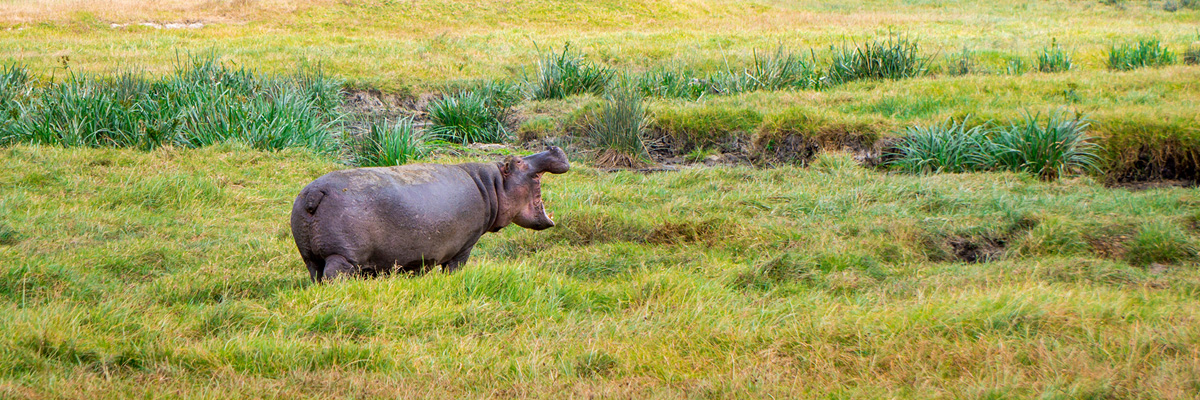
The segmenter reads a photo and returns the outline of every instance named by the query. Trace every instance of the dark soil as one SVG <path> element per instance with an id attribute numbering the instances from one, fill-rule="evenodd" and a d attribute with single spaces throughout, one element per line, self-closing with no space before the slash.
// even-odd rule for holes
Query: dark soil
<path id="1" fill-rule="evenodd" d="M 949 240 L 949 244 L 953 250 L 954 255 L 958 260 L 969 263 L 974 263 L 987 262 L 997 260 L 1003 255 L 1007 242 L 1003 239 L 997 239 L 986 237 L 970 238 L 972 237 L 956 237 Z"/>
<path id="2" fill-rule="evenodd" d="M 1132 233 L 1126 232 L 1120 227 L 1113 227 L 1102 229 L 1087 236 L 1086 239 L 1095 254 L 1108 259 L 1123 259 L 1126 252 L 1126 247 L 1125 242 L 1131 239 Z"/>
<path id="3" fill-rule="evenodd" d="M 387 117 L 391 118 L 413 116 L 421 114 L 428 102 L 428 97 L 416 97 L 393 94 L 386 94 L 374 89 L 350 89 L 345 92 L 342 110 L 354 117 Z"/>
<path id="4" fill-rule="evenodd" d="M 1155 182 L 1162 181 L 1186 181 L 1193 185 L 1200 177 L 1200 160 L 1196 160 L 1200 155 L 1186 151 L 1160 151 L 1156 152 L 1150 149 L 1137 150 L 1136 157 L 1130 157 L 1114 166 L 1106 172 L 1107 178 L 1111 186 L 1120 186 L 1133 183 Z"/>
<path id="5" fill-rule="evenodd" d="M 759 163 L 772 164 L 785 164 L 806 165 L 821 149 L 817 142 L 801 135 L 788 135 L 772 140 L 768 143 L 760 144 L 758 154 L 753 155 Z"/>
<path id="6" fill-rule="evenodd" d="M 1108 184 L 1109 187 L 1126 189 L 1135 191 L 1162 188 L 1183 187 L 1195 187 L 1197 183 L 1195 180 L 1165 179 L 1163 180 L 1133 181 L 1131 182 L 1119 182 Z"/>

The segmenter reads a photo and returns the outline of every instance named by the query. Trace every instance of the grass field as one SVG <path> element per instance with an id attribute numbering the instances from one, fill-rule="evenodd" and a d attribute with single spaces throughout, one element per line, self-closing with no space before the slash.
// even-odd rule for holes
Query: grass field
<path id="1" fill-rule="evenodd" d="M 965 47 L 978 52 L 987 69 L 1004 70 L 1004 55 L 1031 58 L 1055 39 L 1071 52 L 1082 69 L 1103 69 L 1109 45 L 1145 38 L 1157 38 L 1180 53 L 1200 36 L 1196 23 L 1200 10 L 1185 7 L 1171 13 L 1161 9 L 1162 2 L 1122 1 L 1118 7 L 1095 1 L 1069 0 L 987 3 L 956 0 L 934 1 L 878 0 L 849 5 L 819 1 L 759 1 L 691 0 L 687 1 L 627 0 L 550 2 L 437 0 L 403 1 L 170 1 L 147 4 L 128 0 L 91 1 L 10 0 L 0 4 L 0 48 L 7 48 L 0 61 L 19 61 L 46 75 L 64 75 L 62 70 L 104 72 L 137 66 L 164 73 L 181 54 L 214 52 L 239 65 L 270 72 L 288 72 L 299 63 L 319 64 L 356 85 L 419 92 L 442 83 L 483 78 L 515 78 L 530 70 L 540 54 L 568 42 L 594 59 L 616 67 L 638 70 L 675 63 L 709 70 L 746 63 L 757 49 L 760 53 L 783 46 L 807 53 L 810 48 L 826 53 L 828 46 L 876 39 L 891 32 L 919 37 L 932 53 L 950 57 Z M 210 24 L 200 29 L 158 29 L 136 25 L 144 21 L 160 23 L 201 21 Z M 111 24 L 134 24 L 122 29 L 110 28 Z"/>
<path id="2" fill-rule="evenodd" d="M 999 2 L 880 0 L 851 5 L 825 1 L 623 0 L 546 2 L 438 0 L 254 1 L 0 0 L 0 398 L 785 398 L 1200 399 L 1200 166 L 1200 71 L 1187 49 L 1200 50 L 1200 3 L 1193 1 L 1033 1 Z M 568 144 L 573 170 L 546 180 L 543 194 L 559 225 L 540 233 L 512 227 L 482 239 L 464 270 L 312 285 L 292 240 L 287 220 L 294 197 L 312 178 L 361 163 L 492 161 L 545 143 Z M 952 121 L 1007 123 L 1054 113 L 1086 115 L 1098 166 L 1048 179 L 1012 172 L 909 174 L 869 164 L 917 127 Z M 604 171 L 587 152 L 607 139 L 616 147 L 694 162 L 669 172 Z M 861 74 L 844 49 L 900 39 L 920 44 L 916 64 L 893 63 Z M 547 85 L 543 65 L 567 46 L 583 63 L 574 87 Z M 660 86 L 620 108 L 613 90 L 647 82 Z M 500 138 L 510 146 L 492 150 L 430 141 L 489 141 Z M 203 23 L 201 28 L 161 29 L 142 24 Z M 705 167 L 697 163 L 714 155 L 738 165 Z M 1154 184 L 1159 179 L 1184 180 L 1191 188 Z M 799 143 L 801 155 L 785 154 L 783 143 Z"/>
<path id="3" fill-rule="evenodd" d="M 843 154 L 823 154 L 810 168 L 717 168 L 658 174 L 604 173 L 580 166 L 547 182 L 544 191 L 560 225 L 542 233 L 511 228 L 483 239 L 471 264 L 461 272 L 311 285 L 293 246 L 287 224 L 290 202 L 302 183 L 341 166 L 304 150 L 265 153 L 237 146 L 147 152 L 17 146 L 3 151 L 1 274 L 0 393 L 18 397 L 231 397 L 456 396 L 775 397 L 1184 398 L 1200 396 L 1200 272 L 1196 268 L 1198 200 L 1194 189 L 1113 190 L 1085 178 L 1045 184 L 1025 175 L 996 174 L 890 175 L 864 170 Z"/>

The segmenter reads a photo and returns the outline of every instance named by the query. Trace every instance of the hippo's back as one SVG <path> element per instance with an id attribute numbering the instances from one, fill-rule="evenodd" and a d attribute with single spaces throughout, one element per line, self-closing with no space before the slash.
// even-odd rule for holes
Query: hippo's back
<path id="1" fill-rule="evenodd" d="M 378 267 L 389 267 L 393 264 L 428 263 L 442 262 L 457 253 L 466 242 L 473 243 L 489 226 L 487 202 L 471 172 L 458 165 L 415 164 L 403 166 L 349 169 L 331 172 L 315 180 L 302 190 L 293 207 L 292 228 L 300 253 L 307 259 L 342 255 L 355 264 L 374 264 Z"/>

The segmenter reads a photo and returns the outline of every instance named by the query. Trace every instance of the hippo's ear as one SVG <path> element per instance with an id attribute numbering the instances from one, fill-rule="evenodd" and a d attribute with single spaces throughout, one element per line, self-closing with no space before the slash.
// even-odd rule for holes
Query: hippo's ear
<path id="1" fill-rule="evenodd" d="M 545 151 L 525 157 L 524 161 L 528 163 L 534 173 L 539 173 L 548 172 L 556 174 L 566 173 L 569 169 L 569 163 L 563 150 L 556 146 L 549 146 Z"/>
<path id="2" fill-rule="evenodd" d="M 523 159 L 515 156 L 509 156 L 508 155 L 500 169 L 503 176 L 508 176 L 514 172 L 519 172 L 528 169 L 529 167 Z"/>

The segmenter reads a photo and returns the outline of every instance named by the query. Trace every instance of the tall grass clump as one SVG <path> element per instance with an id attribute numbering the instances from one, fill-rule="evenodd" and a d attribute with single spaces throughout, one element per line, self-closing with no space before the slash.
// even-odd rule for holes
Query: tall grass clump
<path id="1" fill-rule="evenodd" d="M 1048 73 L 1053 73 L 1069 71 L 1073 66 L 1071 59 L 1071 55 L 1064 50 L 1057 42 L 1054 38 L 1051 45 L 1043 49 L 1037 56 L 1037 67 L 1039 72 Z"/>
<path id="2" fill-rule="evenodd" d="M 475 86 L 472 90 L 485 98 L 487 106 L 502 120 L 507 117 L 513 107 L 520 103 L 522 99 L 521 93 L 515 85 L 504 81 L 493 80 L 489 80 Z"/>
<path id="3" fill-rule="evenodd" d="M 1093 142 L 1087 132 L 1090 124 L 1081 115 L 1069 116 L 1062 112 L 1051 112 L 1043 124 L 1039 116 L 1035 114 L 1027 114 L 1024 120 L 998 129 L 993 133 L 989 150 L 991 161 L 997 169 L 1026 172 L 1045 180 L 1052 180 L 1071 173 L 1081 173 L 1099 170 L 1100 156 L 1100 147 Z"/>
<path id="4" fill-rule="evenodd" d="M 1172 264 L 1195 260 L 1200 249 L 1181 227 L 1167 221 L 1155 221 L 1142 226 L 1132 240 L 1127 244 L 1128 248 L 1125 257 L 1132 265 L 1145 266 L 1155 263 Z"/>
<path id="5" fill-rule="evenodd" d="M 543 56 L 539 62 L 537 74 L 529 83 L 530 97 L 535 100 L 556 99 L 578 94 L 590 93 L 599 95 L 603 93 L 610 80 L 615 76 L 615 71 L 607 67 L 589 62 L 581 55 L 577 55 L 571 52 L 568 43 L 561 52 L 552 52 Z"/>
<path id="6" fill-rule="evenodd" d="M 172 105 L 177 106 L 181 114 L 182 130 L 188 133 L 177 143 L 193 147 L 200 147 L 228 141 L 243 142 L 256 149 L 273 150 L 291 147 L 305 147 L 325 152 L 334 150 L 336 144 L 329 131 L 343 117 L 338 110 L 342 100 L 342 81 L 326 76 L 320 69 L 302 68 L 293 74 L 280 76 L 264 75 L 242 68 L 234 69 L 225 66 L 212 57 L 202 57 L 193 60 L 188 67 L 179 69 L 176 75 L 161 82 L 175 104 L 168 104 L 164 112 L 169 113 Z"/>
<path id="7" fill-rule="evenodd" d="M 35 113 L 30 116 L 30 124 L 18 134 L 23 141 L 64 146 L 154 148 L 164 143 L 181 140 L 183 135 L 182 109 L 157 96 L 155 92 L 164 92 L 165 85 L 157 85 L 134 73 L 124 73 L 113 77 L 105 77 L 86 75 L 74 75 L 64 81 L 40 91 Z"/>
<path id="8" fill-rule="evenodd" d="M 1176 59 L 1173 53 L 1156 39 L 1143 39 L 1134 43 L 1116 44 L 1111 46 L 1108 55 L 1108 68 L 1112 70 L 1127 71 L 1143 67 L 1151 67 L 1169 65 L 1174 63 Z"/>
<path id="9" fill-rule="evenodd" d="M 956 173 L 983 170 L 990 166 L 985 150 L 990 147 L 987 136 L 987 132 L 982 125 L 968 126 L 966 119 L 957 122 L 952 119 L 940 124 L 909 127 L 905 131 L 899 143 L 895 145 L 894 157 L 889 163 L 892 168 L 911 173 Z"/>
<path id="10" fill-rule="evenodd" d="M 949 120 L 943 124 L 907 128 L 892 152 L 892 158 L 888 163 L 893 169 L 913 173 L 967 172 L 972 171 L 1003 170 L 1029 173 L 1045 180 L 1052 180 L 1068 174 L 1097 171 L 1100 163 L 1100 148 L 1087 133 L 1090 124 L 1081 116 L 1068 117 L 1064 112 L 1052 112 L 1044 123 L 1037 114 L 1027 114 L 1025 120 L 1005 126 L 985 125 L 968 127 L 964 121 Z"/>
<path id="11" fill-rule="evenodd" d="M 740 72 L 727 71 L 712 78 L 718 90 L 723 93 L 734 93 L 764 90 L 806 89 L 818 86 L 820 79 L 820 74 L 811 57 L 808 61 L 801 55 L 787 52 L 781 46 L 772 55 L 761 55 L 755 50 L 751 66 Z"/>
<path id="12" fill-rule="evenodd" d="M 1184 63 L 1188 65 L 1195 65 L 1200 64 L 1200 45 L 1195 44 L 1189 45 L 1188 49 L 1185 51 L 1183 59 Z M 1200 0 L 1197 0 L 1199 4 Z"/>
<path id="13" fill-rule="evenodd" d="M 598 165 L 624 167 L 637 167 L 645 165 L 649 157 L 644 141 L 648 120 L 645 106 L 641 93 L 631 88 L 621 88 L 610 91 L 605 97 L 604 103 L 586 123 L 585 132 L 588 143 L 596 149 L 595 161 Z"/>
<path id="14" fill-rule="evenodd" d="M 412 118 L 405 118 L 392 123 L 385 121 L 372 123 L 368 132 L 358 137 L 350 139 L 352 155 L 355 164 L 365 167 L 402 165 L 406 163 L 424 158 L 429 155 L 432 145 L 427 142 L 424 132 L 414 129 Z"/>
<path id="15" fill-rule="evenodd" d="M 6 105 L 8 115 L 21 115 L 21 123 L 7 124 L 0 137 L 2 143 L 24 142 L 64 146 L 153 148 L 167 144 L 184 147 L 200 147 L 228 141 L 243 142 L 256 149 L 275 150 L 290 147 L 308 147 L 320 151 L 331 151 L 335 144 L 328 131 L 341 117 L 337 109 L 341 101 L 341 83 L 316 71 L 303 70 L 290 76 L 261 75 L 245 69 L 231 69 L 210 58 L 198 58 L 177 68 L 173 74 L 157 79 L 150 79 L 137 72 L 128 72 L 112 76 L 72 75 L 63 81 L 29 91 L 16 114 Z"/>
<path id="16" fill-rule="evenodd" d="M 696 74 L 686 69 L 660 68 L 648 71 L 637 77 L 636 86 L 643 96 L 649 96 L 665 98 L 680 98 L 693 100 L 698 99 L 709 93 L 716 93 L 709 81 L 695 78 Z"/>
<path id="17" fill-rule="evenodd" d="M 472 91 L 465 91 L 443 97 L 430 103 L 427 110 L 431 125 L 429 133 L 444 141 L 466 144 L 471 143 L 499 143 L 505 141 L 509 136 L 501 117 L 503 113 L 493 98 L 483 93 Z"/>
<path id="18" fill-rule="evenodd" d="M 958 76 L 970 74 L 976 70 L 977 66 L 974 52 L 965 47 L 958 53 L 951 56 L 947 69 L 947 73 L 954 76 Z"/>
<path id="19" fill-rule="evenodd" d="M 1010 75 L 1022 75 L 1029 71 L 1030 67 L 1025 60 L 1019 57 L 1014 57 L 1009 59 L 1006 68 L 1006 73 Z"/>
<path id="20" fill-rule="evenodd" d="M 0 145 L 6 145 L 10 138 L 16 138 L 18 130 L 25 129 L 22 125 L 26 122 L 27 110 L 32 90 L 32 80 L 26 69 L 14 64 L 0 67 Z"/>
<path id="21" fill-rule="evenodd" d="M 920 51 L 918 42 L 904 37 L 890 37 L 885 41 L 876 41 L 853 47 L 831 48 L 833 55 L 832 63 L 826 75 L 826 79 L 833 84 L 848 82 L 863 79 L 899 79 L 920 76 L 927 72 L 930 58 L 923 56 Z"/>

